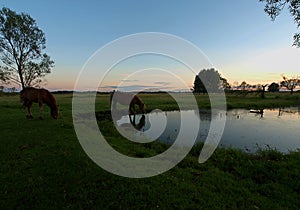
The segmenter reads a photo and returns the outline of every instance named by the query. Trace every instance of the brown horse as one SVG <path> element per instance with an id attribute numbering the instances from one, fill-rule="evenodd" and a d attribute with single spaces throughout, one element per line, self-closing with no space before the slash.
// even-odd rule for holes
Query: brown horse
<path id="1" fill-rule="evenodd" d="M 129 105 L 129 114 L 136 114 L 135 105 L 138 105 L 140 110 L 143 114 L 146 112 L 146 107 L 143 101 L 136 95 L 130 93 L 118 92 L 113 91 L 111 94 L 110 99 L 110 105 L 114 111 L 115 109 L 116 111 L 116 103 L 118 103 L 124 105 Z"/>
<path id="2" fill-rule="evenodd" d="M 48 90 L 44 89 L 39 89 L 31 87 L 28 87 L 23 89 L 20 93 L 20 97 L 22 105 L 25 107 L 26 112 L 26 116 L 28 119 L 32 119 L 33 117 L 31 113 L 30 109 L 33 103 L 34 102 L 39 104 L 40 114 L 39 118 L 43 120 L 42 110 L 43 112 L 43 103 L 44 103 L 50 107 L 51 112 L 51 116 L 55 119 L 57 119 L 58 115 L 58 107 L 56 103 L 56 101 L 54 97 Z"/>

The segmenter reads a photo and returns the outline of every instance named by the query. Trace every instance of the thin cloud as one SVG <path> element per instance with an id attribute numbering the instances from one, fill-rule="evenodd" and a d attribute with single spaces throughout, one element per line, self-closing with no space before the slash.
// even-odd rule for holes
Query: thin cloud
<path id="1" fill-rule="evenodd" d="M 133 79 L 134 80 L 127 79 L 123 79 L 120 81 L 125 82 L 129 82 L 127 83 L 132 82 L 139 82 L 141 80 Z"/>
<path id="2" fill-rule="evenodd" d="M 159 81 L 155 82 L 154 83 L 154 84 L 163 85 L 165 86 L 170 84 L 170 82 L 166 82 Z"/>
<path id="3" fill-rule="evenodd" d="M 174 87 L 163 86 L 163 87 L 160 85 L 154 86 L 156 85 L 150 86 L 152 85 L 129 85 L 127 86 L 103 86 L 99 88 L 99 91 L 108 91 L 117 90 L 127 92 L 132 92 L 149 91 L 166 91 L 174 89 Z"/>

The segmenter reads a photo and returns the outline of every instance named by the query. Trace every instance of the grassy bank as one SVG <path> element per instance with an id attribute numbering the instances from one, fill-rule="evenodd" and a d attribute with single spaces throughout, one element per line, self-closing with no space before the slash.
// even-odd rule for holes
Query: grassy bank
<path id="1" fill-rule="evenodd" d="M 185 208 L 194 209 L 219 209 L 223 208 L 234 209 L 297 209 L 300 205 L 300 152 L 295 152 L 285 155 L 273 150 L 260 150 L 255 156 L 233 149 L 217 149 L 211 158 L 202 165 L 196 161 L 203 145 L 196 145 L 186 158 L 176 167 L 165 173 L 151 178 L 139 179 L 131 179 L 112 175 L 99 167 L 89 159 L 80 146 L 73 128 L 71 112 L 71 106 L 72 94 L 55 95 L 60 106 L 60 116 L 58 120 L 52 120 L 46 107 L 43 121 L 38 120 L 38 109 L 36 103 L 33 108 L 33 113 L 36 118 L 32 120 L 26 120 L 24 111 L 20 106 L 18 96 L 6 96 L 0 97 L 0 126 L 1 130 L 0 151 L 0 180 L 1 184 L 0 193 L 0 209 L 59 209 L 63 208 L 72 209 L 87 209 L 91 208 L 106 209 L 179 209 Z M 119 151 L 127 155 L 135 157 L 146 157 L 155 155 L 165 150 L 168 146 L 157 142 L 149 144 L 135 144 L 124 140 L 115 129 L 106 129 L 111 128 L 109 120 L 104 119 L 100 125 L 110 144 Z M 299 95 L 279 94 L 268 94 L 266 99 L 261 100 L 254 96 L 227 96 L 228 108 L 253 108 L 300 105 Z M 140 96 L 147 105 L 147 112 L 153 109 L 172 110 L 178 106 L 166 95 L 145 94 Z M 97 111 L 109 111 L 108 95 L 98 95 L 96 102 Z M 196 95 L 200 107 L 207 108 L 209 101 L 206 95 Z"/>
<path id="2" fill-rule="evenodd" d="M 245 96 L 237 94 L 226 94 L 226 104 L 228 109 L 239 108 L 252 109 L 275 108 L 281 107 L 300 106 L 300 92 L 295 93 L 291 95 L 290 93 L 286 92 L 281 92 L 279 93 L 266 93 L 266 98 L 262 99 L 257 95 L 253 94 L 249 94 Z M 155 109 L 159 109 L 167 111 L 179 109 L 175 99 L 173 99 L 171 95 L 167 94 L 159 93 L 153 93 L 149 94 L 141 94 L 139 95 L 147 106 L 147 112 Z M 96 102 L 98 104 L 96 107 L 97 111 L 109 111 L 109 95 L 103 94 L 98 94 Z M 195 94 L 195 98 L 198 104 L 200 109 L 205 109 L 210 108 L 210 102 L 208 94 Z M 191 100 L 183 93 L 176 93 L 179 97 L 187 100 Z M 188 109 L 189 107 L 187 102 L 186 108 Z"/>

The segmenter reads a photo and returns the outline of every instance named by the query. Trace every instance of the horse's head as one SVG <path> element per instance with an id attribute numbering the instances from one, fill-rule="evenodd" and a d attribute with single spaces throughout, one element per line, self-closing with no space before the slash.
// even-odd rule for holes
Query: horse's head
<path id="1" fill-rule="evenodd" d="M 55 108 L 51 109 L 51 116 L 55 119 L 57 119 L 58 118 L 58 114 L 59 110 L 58 112 L 58 106 L 55 106 Z"/>

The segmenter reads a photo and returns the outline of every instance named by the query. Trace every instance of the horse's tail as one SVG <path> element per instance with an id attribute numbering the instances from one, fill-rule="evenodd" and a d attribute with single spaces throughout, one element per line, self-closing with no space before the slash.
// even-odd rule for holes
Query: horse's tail
<path id="1" fill-rule="evenodd" d="M 26 89 L 22 89 L 20 92 L 20 101 L 23 106 L 26 100 Z"/>
<path id="2" fill-rule="evenodd" d="M 110 108 L 112 106 L 112 102 L 113 96 L 115 92 L 115 91 L 114 89 L 110 95 Z"/>
<path id="3" fill-rule="evenodd" d="M 24 97 L 24 89 L 20 91 L 20 101 L 22 102 Z"/>

